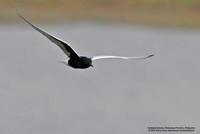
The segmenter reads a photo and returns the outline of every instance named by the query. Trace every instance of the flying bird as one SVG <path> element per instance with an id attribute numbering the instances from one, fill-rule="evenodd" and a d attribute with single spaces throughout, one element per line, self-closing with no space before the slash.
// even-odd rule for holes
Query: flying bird
<path id="1" fill-rule="evenodd" d="M 91 58 L 84 56 L 79 56 L 68 44 L 61 40 L 53 36 L 48 33 L 37 27 L 31 23 L 29 21 L 19 14 L 17 15 L 22 19 L 34 29 L 39 32 L 47 38 L 52 42 L 56 44 L 69 58 L 69 60 L 67 62 L 63 61 L 60 63 L 64 63 L 64 64 L 76 69 L 85 69 L 91 67 L 93 67 L 93 61 L 99 60 L 102 59 L 124 59 L 124 60 L 128 59 L 132 59 L 137 60 L 150 58 L 150 57 L 154 56 L 153 54 L 146 56 L 137 57 L 133 57 L 115 56 L 95 56 Z"/>

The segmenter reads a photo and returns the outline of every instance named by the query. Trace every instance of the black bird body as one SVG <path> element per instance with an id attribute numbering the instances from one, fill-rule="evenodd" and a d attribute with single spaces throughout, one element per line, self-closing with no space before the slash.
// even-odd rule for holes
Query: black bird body
<path id="1" fill-rule="evenodd" d="M 18 14 L 20 18 L 21 18 L 33 28 L 37 31 L 39 32 L 47 38 L 52 42 L 58 46 L 69 58 L 68 62 L 61 61 L 63 62 L 60 63 L 63 63 L 67 65 L 76 69 L 85 69 L 91 67 L 93 67 L 92 63 L 94 60 L 105 59 L 125 59 L 123 60 L 130 59 L 146 59 L 151 57 L 155 55 L 151 55 L 139 57 L 132 57 L 114 56 L 95 56 L 91 58 L 89 58 L 85 56 L 79 56 L 68 44 L 61 40 L 53 36 L 46 32 L 35 26 L 27 20 L 22 16 Z"/>
<path id="2" fill-rule="evenodd" d="M 92 62 L 91 58 L 88 58 L 84 56 L 80 56 L 78 59 L 74 59 L 70 58 L 68 61 L 68 65 L 74 68 L 79 69 L 85 69 L 90 67 L 91 65 L 92 67 Z"/>

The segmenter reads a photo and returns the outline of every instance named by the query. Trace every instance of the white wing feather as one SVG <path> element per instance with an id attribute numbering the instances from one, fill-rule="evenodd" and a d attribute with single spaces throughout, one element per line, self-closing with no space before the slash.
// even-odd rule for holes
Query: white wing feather
<path id="1" fill-rule="evenodd" d="M 124 60 L 129 59 L 133 59 L 137 60 L 151 58 L 149 57 L 155 56 L 153 54 L 151 55 L 145 56 L 141 57 L 143 56 L 139 57 L 131 57 L 117 56 L 94 56 L 92 59 L 92 61 L 102 59 L 126 59 Z"/>

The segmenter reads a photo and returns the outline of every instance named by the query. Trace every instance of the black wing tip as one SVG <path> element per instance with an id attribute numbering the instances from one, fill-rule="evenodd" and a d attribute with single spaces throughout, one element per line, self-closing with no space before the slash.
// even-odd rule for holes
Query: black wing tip
<path id="1" fill-rule="evenodd" d="M 156 55 L 152 54 L 147 57 L 152 57 Z"/>
<path id="2" fill-rule="evenodd" d="M 149 58 L 154 56 L 156 55 L 152 54 L 148 56 L 145 58 Z"/>
<path id="3" fill-rule="evenodd" d="M 16 15 L 22 19 L 26 19 L 19 13 L 16 13 Z"/>
<path id="4" fill-rule="evenodd" d="M 29 21 L 24 18 L 26 17 L 23 17 L 20 13 L 16 13 L 18 16 L 20 18 L 26 22 L 27 23 L 31 25 L 32 25 Z"/>
<path id="5" fill-rule="evenodd" d="M 16 15 L 20 17 L 23 16 L 21 14 L 17 12 Z"/>

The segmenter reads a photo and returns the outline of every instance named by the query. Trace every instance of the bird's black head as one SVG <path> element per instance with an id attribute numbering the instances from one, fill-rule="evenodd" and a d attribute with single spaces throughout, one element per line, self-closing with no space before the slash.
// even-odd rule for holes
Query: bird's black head
<path id="1" fill-rule="evenodd" d="M 91 58 L 85 57 L 86 56 L 81 56 L 80 58 L 81 64 L 82 66 L 87 68 L 88 67 L 93 67 Z"/>

